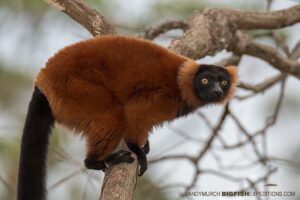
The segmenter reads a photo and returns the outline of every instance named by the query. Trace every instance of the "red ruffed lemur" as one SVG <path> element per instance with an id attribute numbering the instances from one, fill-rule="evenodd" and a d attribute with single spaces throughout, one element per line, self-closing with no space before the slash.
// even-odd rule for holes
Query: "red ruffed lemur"
<path id="1" fill-rule="evenodd" d="M 200 107 L 210 104 L 227 102 L 232 96 L 237 82 L 237 69 L 232 66 L 224 67 L 213 65 L 200 65 L 188 58 L 175 53 L 149 41 L 123 36 L 103 36 L 73 44 L 64 48 L 54 55 L 36 77 L 34 90 L 26 119 L 22 140 L 19 171 L 18 190 L 18 200 L 41 200 L 46 198 L 45 180 L 47 151 L 50 133 L 55 121 L 81 134 L 86 140 L 87 154 L 84 162 L 87 169 L 104 170 L 108 167 L 123 162 L 131 163 L 134 159 L 129 151 L 124 150 L 114 151 L 122 139 L 126 142 L 130 150 L 136 154 L 140 169 L 139 175 L 143 174 L 147 168 L 146 155 L 149 151 L 148 135 L 154 127 L 188 114 Z"/>

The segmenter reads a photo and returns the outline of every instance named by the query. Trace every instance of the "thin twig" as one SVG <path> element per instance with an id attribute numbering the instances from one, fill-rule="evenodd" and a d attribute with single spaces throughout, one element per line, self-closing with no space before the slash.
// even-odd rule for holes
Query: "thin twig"
<path id="1" fill-rule="evenodd" d="M 152 40 L 157 37 L 161 34 L 162 34 L 170 30 L 176 29 L 180 29 L 184 31 L 187 30 L 188 26 L 188 24 L 182 21 L 170 21 L 161 24 L 155 27 L 148 28 L 145 32 L 144 37 L 146 39 Z"/>

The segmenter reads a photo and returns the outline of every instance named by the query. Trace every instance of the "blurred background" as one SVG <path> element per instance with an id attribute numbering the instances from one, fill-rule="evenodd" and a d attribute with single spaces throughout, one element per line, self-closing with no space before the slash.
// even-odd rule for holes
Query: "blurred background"
<path id="1" fill-rule="evenodd" d="M 0 200 L 10 200 L 15 198 L 17 171 L 21 135 L 28 104 L 32 93 L 32 83 L 39 70 L 43 67 L 48 58 L 61 48 L 69 44 L 92 37 L 85 29 L 61 12 L 54 9 L 41 0 L 0 0 Z M 275 173 L 268 177 L 268 182 L 278 185 L 269 190 L 278 191 L 289 191 L 296 192 L 296 197 L 275 197 L 271 199 L 300 199 L 299 189 L 300 179 L 300 82 L 296 78 L 288 77 L 286 82 L 283 100 L 276 123 L 268 130 L 264 139 L 257 138 L 258 148 L 264 148 L 274 160 L 266 165 L 256 164 L 251 145 L 245 145 L 241 148 L 234 148 L 227 151 L 220 149 L 207 154 L 200 162 L 201 167 L 226 174 L 231 177 L 246 178 L 254 181 L 270 168 L 278 169 Z M 134 0 L 127 1 L 117 0 L 85 0 L 89 5 L 97 10 L 116 26 L 120 33 L 132 35 L 142 35 L 147 27 L 153 26 L 169 20 L 185 20 L 193 11 L 209 7 L 217 7 L 256 11 L 266 11 L 266 1 L 260 0 Z M 49 200 L 60 199 L 82 200 L 87 199 L 98 199 L 104 173 L 85 170 L 82 163 L 85 154 L 84 143 L 63 127 L 57 126 L 52 137 L 50 148 L 48 166 L 48 189 Z M 213 106 L 201 109 L 201 113 L 197 113 L 154 130 L 150 138 L 151 151 L 148 160 L 154 160 L 166 155 L 194 155 L 203 148 L 203 142 L 210 136 L 210 128 L 204 119 L 215 125 L 224 107 L 220 106 Z M 160 200 L 177 199 L 221 199 L 221 197 L 179 197 L 184 190 L 184 186 L 191 183 L 195 174 L 195 170 L 189 161 L 175 159 L 151 163 L 150 168 L 138 183 L 135 199 L 156 199 Z M 242 101 L 237 98 L 232 101 L 230 108 L 249 131 L 254 132 L 262 128 L 269 116 L 273 114 L 280 90 L 280 84 L 276 84 L 271 88 L 248 99 Z M 242 81 L 253 84 L 259 83 L 269 77 L 279 73 L 263 61 L 249 56 L 243 56 L 239 66 L 239 76 Z M 248 183 L 242 181 L 234 181 L 229 178 L 213 173 L 208 173 L 200 176 L 191 191 L 237 191 Z M 232 119 L 228 119 L 220 132 L 221 136 L 232 145 L 244 137 Z M 293 26 L 276 31 L 291 50 L 300 39 L 300 23 Z M 174 30 L 162 35 L 153 41 L 167 47 L 169 43 L 174 37 L 180 36 L 181 32 Z M 295 0 L 277 0 L 272 3 L 270 10 L 277 10 L 289 7 L 300 3 Z M 216 63 L 231 54 L 224 51 L 213 57 L 209 56 L 198 61 L 201 63 Z M 272 40 L 266 37 L 260 37 L 258 41 L 277 48 L 277 44 Z M 246 94 L 239 89 L 237 95 Z M 218 164 L 220 159 L 223 164 L 223 169 Z M 220 146 L 217 140 L 213 145 Z M 254 199 L 254 197 L 249 197 L 241 199 Z M 266 188 L 261 185 L 260 191 Z"/>

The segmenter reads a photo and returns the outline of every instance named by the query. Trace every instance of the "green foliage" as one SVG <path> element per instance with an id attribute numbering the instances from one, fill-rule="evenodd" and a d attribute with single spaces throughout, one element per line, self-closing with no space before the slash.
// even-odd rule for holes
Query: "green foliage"
<path id="1" fill-rule="evenodd" d="M 10 162 L 5 162 L 6 167 L 7 165 L 16 164 L 15 161 L 18 160 L 19 145 L 17 140 L 7 140 L 2 138 L 1 140 L 0 138 L 0 145 L 1 159 L 8 159 L 6 160 Z"/>
<path id="2" fill-rule="evenodd" d="M 49 7 L 44 1 L 40 0 L 1 0 L 0 2 L 0 6 L 7 7 L 13 10 L 17 10 L 32 11 L 43 12 Z"/>
<path id="3" fill-rule="evenodd" d="M 167 200 L 169 199 L 165 193 L 161 190 L 160 189 L 158 184 L 153 183 L 150 178 L 146 176 L 142 176 L 138 181 L 137 187 L 135 191 L 134 200 L 154 200 L 152 199 L 159 200 Z"/>
<path id="4" fill-rule="evenodd" d="M 31 83 L 32 81 L 28 78 L 18 73 L 11 71 L 6 70 L 0 67 L 0 84 L 1 88 L 0 95 L 0 103 L 4 108 L 8 109 L 16 103 L 15 101 L 21 93 L 25 90 L 30 88 L 31 87 Z"/>

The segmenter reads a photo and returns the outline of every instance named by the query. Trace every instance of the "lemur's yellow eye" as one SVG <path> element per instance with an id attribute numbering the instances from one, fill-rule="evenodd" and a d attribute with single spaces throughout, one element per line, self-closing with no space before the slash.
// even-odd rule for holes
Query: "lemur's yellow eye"
<path id="1" fill-rule="evenodd" d="M 220 83 L 225 86 L 226 84 L 227 86 L 227 81 L 224 80 Z"/>
<path id="2" fill-rule="evenodd" d="M 202 84 L 207 84 L 208 83 L 208 79 L 204 78 L 201 80 Z"/>

